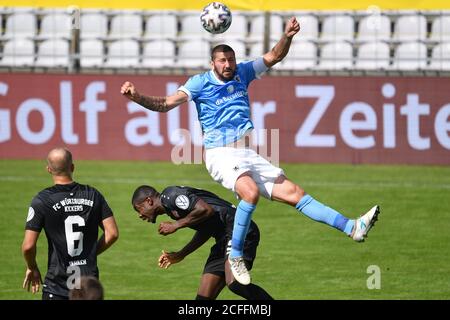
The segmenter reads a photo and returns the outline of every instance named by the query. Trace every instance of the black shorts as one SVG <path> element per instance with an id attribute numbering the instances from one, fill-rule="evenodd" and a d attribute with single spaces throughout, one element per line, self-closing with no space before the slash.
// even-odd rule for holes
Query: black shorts
<path id="1" fill-rule="evenodd" d="M 42 300 L 68 300 L 70 299 L 66 296 L 57 295 L 52 293 L 47 292 L 43 292 L 42 295 Z"/>
<path id="2" fill-rule="evenodd" d="M 208 273 L 214 274 L 225 278 L 225 262 L 231 248 L 231 237 L 233 225 L 228 222 L 227 225 L 227 232 L 225 236 L 218 240 L 216 240 L 216 244 L 211 247 L 210 254 L 205 264 L 203 274 Z M 252 220 L 248 232 L 244 245 L 243 254 L 244 252 L 244 259 L 248 270 L 252 270 L 253 263 L 256 257 L 257 247 L 259 243 L 260 237 L 259 229 L 255 223 Z"/>

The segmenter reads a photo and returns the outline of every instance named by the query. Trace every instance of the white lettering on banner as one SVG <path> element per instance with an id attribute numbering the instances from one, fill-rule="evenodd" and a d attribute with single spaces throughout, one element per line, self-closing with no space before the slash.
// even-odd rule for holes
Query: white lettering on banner
<path id="1" fill-rule="evenodd" d="M 335 95 L 335 90 L 334 86 L 306 85 L 299 85 L 295 87 L 295 93 L 297 97 L 304 98 L 319 98 L 306 118 L 303 124 L 299 129 L 295 137 L 295 145 L 302 147 L 334 147 L 336 144 L 336 139 L 334 135 L 326 135 L 312 134 L 317 125 L 329 106 Z"/>
<path id="2" fill-rule="evenodd" d="M 334 98 L 334 87 L 329 85 L 323 86 L 299 85 L 295 88 L 297 97 L 318 98 L 296 135 L 295 142 L 296 147 L 335 147 L 335 135 L 322 135 L 312 134 Z M 376 114 L 373 107 L 365 102 L 351 102 L 342 111 L 339 124 L 341 136 L 344 142 L 352 148 L 359 149 L 371 148 L 376 146 L 375 136 L 371 135 L 359 137 L 354 134 L 354 130 L 367 130 L 376 131 L 378 127 Z M 415 150 L 426 150 L 431 148 L 431 137 L 423 137 L 420 133 L 420 116 L 430 116 L 430 104 L 419 103 L 419 94 L 409 92 L 406 96 L 406 105 L 400 106 L 400 114 L 406 116 L 406 133 L 408 144 Z M 383 123 L 383 147 L 388 148 L 396 148 L 396 122 L 395 105 L 387 102 L 383 107 L 382 117 Z M 450 123 L 449 119 L 450 113 L 450 104 L 446 104 L 435 114 L 434 129 L 438 141 L 445 149 L 450 149 Z M 391 98 L 395 96 L 396 89 L 391 83 L 385 83 L 382 88 L 382 95 L 386 98 Z M 364 120 L 353 120 L 353 115 L 357 113 L 364 115 Z"/>
<path id="3" fill-rule="evenodd" d="M 449 149 L 450 149 L 450 138 L 449 134 L 450 130 L 450 123 L 448 120 L 450 116 L 450 104 L 446 104 L 439 110 L 436 116 L 435 121 L 435 126 L 434 124 L 436 137 L 439 142 L 444 148 Z"/>
<path id="4" fill-rule="evenodd" d="M 80 111 L 86 112 L 86 142 L 89 144 L 99 144 L 98 131 L 98 112 L 105 112 L 107 108 L 106 101 L 97 100 L 97 95 L 100 93 L 104 93 L 106 89 L 105 81 L 94 81 L 89 84 L 86 88 L 85 93 L 85 99 L 80 105 Z"/>
<path id="5" fill-rule="evenodd" d="M 52 106 L 45 100 L 37 98 L 31 98 L 22 102 L 18 108 L 15 119 L 16 127 L 20 137 L 26 142 L 33 144 L 43 144 L 49 141 L 54 135 L 56 126 L 55 112 Z M 86 112 L 86 142 L 89 144 L 99 144 L 98 113 L 106 111 L 106 101 L 97 101 L 97 94 L 105 91 L 105 82 L 95 81 L 87 85 L 85 92 L 85 99 L 80 105 L 80 111 Z M 74 122 L 73 117 L 72 83 L 69 81 L 61 81 L 60 85 L 61 135 L 64 142 L 68 144 L 79 144 L 79 136 L 74 132 L 73 127 Z M 9 110 L 0 110 L 0 142 L 4 142 L 11 139 L 10 116 Z M 29 116 L 32 111 L 40 112 L 43 122 L 43 127 L 37 132 L 33 132 L 29 126 Z M 0 82 L 0 95 L 6 96 L 8 89 L 8 85 Z"/>
<path id="6" fill-rule="evenodd" d="M 370 148 L 375 146 L 375 138 L 371 135 L 364 137 L 359 137 L 354 134 L 354 130 L 376 130 L 377 126 L 377 119 L 374 111 L 368 103 L 360 102 L 355 102 L 346 106 L 341 114 L 339 124 L 341 136 L 346 144 L 356 149 L 363 149 Z M 365 119 L 363 120 L 353 120 L 353 116 L 358 113 L 363 114 Z"/>
<path id="7" fill-rule="evenodd" d="M 383 144 L 385 148 L 396 148 L 395 120 L 396 121 L 395 109 L 395 105 L 390 103 L 383 104 L 383 120 L 384 118 L 383 125 Z M 382 88 L 382 93 L 385 98 L 392 98 L 395 96 L 396 90 L 394 86 L 389 83 L 385 83 Z"/>
<path id="8" fill-rule="evenodd" d="M 159 113 L 148 110 L 139 105 L 133 102 L 128 102 L 127 107 L 128 113 L 144 112 L 147 116 L 134 118 L 128 121 L 125 126 L 125 136 L 127 140 L 131 145 L 140 146 L 147 145 L 145 144 L 149 143 L 153 145 L 160 146 L 164 144 L 164 140 L 160 132 L 160 128 Z M 138 133 L 139 128 L 144 128 L 146 132 L 144 133 Z"/>
<path id="9" fill-rule="evenodd" d="M 410 145 L 413 149 L 424 150 L 430 148 L 430 138 L 428 137 L 424 138 L 420 136 L 420 115 L 430 115 L 430 108 L 429 104 L 419 104 L 419 94 L 407 94 L 407 104 L 400 108 L 400 114 L 406 116 L 407 120 L 407 138 Z"/>
<path id="10" fill-rule="evenodd" d="M 24 101 L 19 107 L 16 116 L 16 127 L 19 134 L 23 140 L 31 144 L 43 144 L 49 141 L 53 135 L 56 127 L 55 118 L 52 108 L 45 100 L 32 98 Z M 29 127 L 29 121 L 28 123 L 30 112 L 37 111 L 42 115 L 43 125 L 40 131 L 36 132 L 31 131 Z"/>
<path id="11" fill-rule="evenodd" d="M 11 139 L 11 135 L 10 116 L 10 111 L 8 110 L 1 110 L 0 108 L 0 143 L 3 142 L 7 141 Z M 8 91 L 8 85 L 0 82 L 0 95 L 5 96 L 7 96 L 6 95 Z"/>
<path id="12" fill-rule="evenodd" d="M 266 138 L 264 128 L 265 130 L 265 119 L 266 115 L 276 113 L 276 101 L 269 101 L 265 103 L 256 102 L 252 103 L 252 121 L 254 124 L 256 130 L 253 130 L 252 135 L 253 141 L 255 141 L 257 146 L 264 146 L 266 142 Z"/>
<path id="13" fill-rule="evenodd" d="M 62 81 L 60 85 L 60 95 L 61 117 L 61 133 L 63 141 L 68 144 L 78 144 L 79 140 L 78 135 L 73 132 L 73 114 L 72 83 L 69 81 Z"/>

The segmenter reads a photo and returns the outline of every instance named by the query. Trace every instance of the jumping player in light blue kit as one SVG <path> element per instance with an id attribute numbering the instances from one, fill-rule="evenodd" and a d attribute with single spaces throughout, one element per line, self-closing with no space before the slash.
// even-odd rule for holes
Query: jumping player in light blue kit
<path id="1" fill-rule="evenodd" d="M 362 242 L 377 219 L 379 212 L 379 206 L 375 206 L 357 220 L 348 219 L 338 212 L 314 199 L 299 186 L 286 178 L 283 170 L 273 165 L 248 146 L 248 136 L 253 127 L 250 114 L 250 104 L 247 90 L 250 82 L 258 78 L 271 67 L 282 60 L 288 53 L 292 39 L 301 28 L 295 17 L 287 21 L 284 33 L 276 45 L 267 53 L 253 61 L 236 64 L 234 50 L 225 44 L 214 47 L 211 54 L 211 70 L 205 73 L 193 76 L 171 96 L 159 97 L 140 95 L 132 83 L 126 82 L 122 85 L 121 93 L 131 100 L 152 111 L 166 112 L 189 100 L 195 102 L 204 137 L 206 167 L 214 180 L 236 193 L 240 200 L 236 213 L 232 237 L 232 248 L 228 258 L 235 279 L 242 284 L 249 284 L 251 280 L 243 255 L 243 246 L 253 212 L 261 195 L 270 200 L 274 200 L 289 204 L 313 220 L 325 223 L 343 232 L 355 241 Z"/>

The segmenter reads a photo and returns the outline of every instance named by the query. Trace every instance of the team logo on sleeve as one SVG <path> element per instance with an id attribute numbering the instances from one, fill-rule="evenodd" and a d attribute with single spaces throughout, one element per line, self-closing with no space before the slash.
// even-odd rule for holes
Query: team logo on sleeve
<path id="1" fill-rule="evenodd" d="M 184 210 L 186 210 L 189 206 L 190 203 L 188 197 L 184 195 L 180 195 L 176 198 L 175 202 L 176 206 L 181 209 Z"/>
<path id="2" fill-rule="evenodd" d="M 29 207 L 28 215 L 27 218 L 27 222 L 31 221 L 33 219 L 35 212 L 33 208 L 31 207 Z"/>

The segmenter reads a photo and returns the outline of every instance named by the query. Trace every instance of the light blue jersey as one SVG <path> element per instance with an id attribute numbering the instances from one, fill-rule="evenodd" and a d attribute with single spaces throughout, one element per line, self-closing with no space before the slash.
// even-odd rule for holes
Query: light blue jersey
<path id="1" fill-rule="evenodd" d="M 267 70 L 262 58 L 260 58 L 254 61 L 239 63 L 234 77 L 231 81 L 224 82 L 218 79 L 213 70 L 192 77 L 182 86 L 178 89 L 184 92 L 189 96 L 189 100 L 193 100 L 196 105 L 198 116 L 204 136 L 204 144 L 206 148 L 220 147 L 238 140 L 249 130 L 253 129 L 253 124 L 251 120 L 250 108 L 250 104 L 248 96 L 248 87 L 251 81 L 259 77 L 259 75 Z"/>

